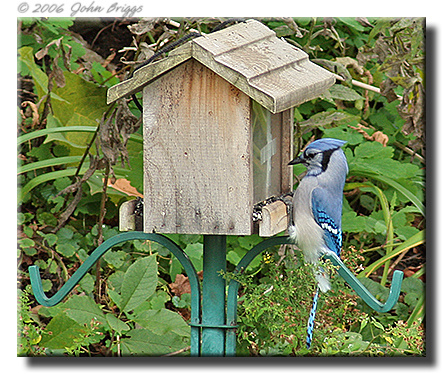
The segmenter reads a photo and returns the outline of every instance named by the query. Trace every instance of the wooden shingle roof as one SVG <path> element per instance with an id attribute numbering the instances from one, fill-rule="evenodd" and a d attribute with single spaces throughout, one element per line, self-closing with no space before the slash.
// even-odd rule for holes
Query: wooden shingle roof
<path id="1" fill-rule="evenodd" d="M 274 32 L 258 21 L 252 19 L 219 31 L 196 38 L 170 52 L 168 57 L 145 66 L 135 71 L 133 77 L 108 89 L 107 103 L 111 103 L 127 95 L 139 91 L 155 79 L 188 59 L 193 58 L 213 71 L 232 84 L 273 113 L 277 113 L 285 110 L 317 97 L 327 90 L 335 81 L 333 74 L 311 62 L 305 52 L 278 38 Z"/>

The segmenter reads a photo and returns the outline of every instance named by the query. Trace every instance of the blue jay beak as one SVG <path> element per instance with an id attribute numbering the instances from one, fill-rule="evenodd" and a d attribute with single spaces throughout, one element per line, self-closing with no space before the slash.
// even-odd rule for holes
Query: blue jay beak
<path id="1" fill-rule="evenodd" d="M 288 163 L 288 165 L 293 165 L 303 163 L 301 164 L 305 164 L 305 159 L 301 156 L 299 157 L 298 157 Z"/>

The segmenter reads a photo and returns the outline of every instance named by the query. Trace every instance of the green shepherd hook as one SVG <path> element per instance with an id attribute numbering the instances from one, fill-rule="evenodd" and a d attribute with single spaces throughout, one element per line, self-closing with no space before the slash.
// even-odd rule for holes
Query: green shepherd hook
<path id="1" fill-rule="evenodd" d="M 322 257 L 328 259 L 338 268 L 338 272 L 355 292 L 373 309 L 378 312 L 387 312 L 393 308 L 397 302 L 400 294 L 404 272 L 396 270 L 393 275 L 390 291 L 387 301 L 383 304 L 372 295 L 367 289 L 353 274 L 333 252 Z M 235 270 L 236 272 L 241 273 L 245 270 L 255 257 L 270 247 L 280 245 L 287 244 L 294 245 L 288 236 L 276 236 L 268 239 L 260 243 L 247 252 L 245 256 L 239 262 Z M 229 283 L 227 302 L 227 325 L 236 325 L 237 311 L 237 295 L 240 283 L 233 279 Z M 227 333 L 227 356 L 235 356 L 235 341 L 236 343 L 235 331 L 228 330 Z"/>
<path id="2" fill-rule="evenodd" d="M 236 337 L 237 299 L 239 284 L 235 279 L 230 281 L 228 289 L 226 312 L 226 324 L 218 323 L 214 326 L 203 318 L 204 325 L 201 318 L 203 309 L 201 303 L 202 296 L 199 278 L 193 265 L 186 253 L 177 246 L 173 241 L 162 235 L 139 232 L 135 231 L 123 233 L 107 240 L 99 246 L 53 297 L 47 297 L 44 292 L 38 266 L 30 266 L 29 270 L 31 283 L 36 300 L 42 305 L 49 307 L 58 304 L 78 283 L 97 260 L 113 246 L 129 240 L 152 240 L 165 247 L 175 255 L 184 268 L 189 278 L 191 289 L 191 356 L 206 355 L 214 355 L 213 351 L 201 348 L 201 342 L 204 337 L 203 331 L 222 327 L 226 334 L 225 356 L 235 356 Z M 378 312 L 387 312 L 394 307 L 398 300 L 400 293 L 403 276 L 403 271 L 394 271 L 389 296 L 386 302 L 382 303 L 373 296 L 366 288 L 352 273 L 334 253 L 329 253 L 323 256 L 338 268 L 338 274 L 343 277 L 350 286 L 371 308 Z M 235 271 L 242 273 L 255 257 L 270 247 L 285 244 L 293 244 L 287 236 L 280 236 L 267 239 L 260 243 L 246 253 L 237 266 Z M 226 242 L 216 245 L 215 240 L 222 242 L 219 237 L 214 239 L 210 237 L 205 239 L 208 254 L 210 249 L 218 251 L 226 247 Z M 206 262 L 215 260 L 207 258 Z M 224 285 L 221 289 L 224 295 Z M 208 315 L 208 310 L 204 314 Z"/>
<path id="3" fill-rule="evenodd" d="M 338 272 L 352 288 L 357 294 L 360 297 L 373 309 L 378 312 L 387 312 L 393 308 L 397 302 L 400 294 L 403 277 L 404 275 L 402 271 L 396 270 L 393 274 L 389 296 L 387 300 L 384 304 L 377 300 L 357 278 L 353 274 L 343 263 L 337 256 L 336 254 L 332 252 L 324 255 L 324 258 L 329 259 L 333 264 L 333 265 L 338 267 Z"/>
<path id="4" fill-rule="evenodd" d="M 165 247 L 175 255 L 184 268 L 188 275 L 192 287 L 195 282 L 193 289 L 199 289 L 199 280 L 194 267 L 186 254 L 172 241 L 166 237 L 158 234 L 154 234 L 139 232 L 127 232 L 119 234 L 107 240 L 94 250 L 92 254 L 87 259 L 58 291 L 56 294 L 49 298 L 44 293 L 38 266 L 34 265 L 29 267 L 30 279 L 34 295 L 38 303 L 44 306 L 49 307 L 54 306 L 61 302 L 67 295 L 78 283 L 99 258 L 115 245 L 131 240 L 151 240 L 156 242 Z M 199 295 L 192 295 L 198 300 Z"/>

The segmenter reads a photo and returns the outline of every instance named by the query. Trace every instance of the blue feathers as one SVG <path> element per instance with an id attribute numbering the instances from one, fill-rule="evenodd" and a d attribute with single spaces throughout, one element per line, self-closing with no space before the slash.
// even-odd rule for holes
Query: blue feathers
<path id="1" fill-rule="evenodd" d="M 307 173 L 300 183 L 294 194 L 293 205 L 293 221 L 288 230 L 299 248 L 303 251 L 306 262 L 316 264 L 326 252 L 331 251 L 340 257 L 342 242 L 341 220 L 343 197 L 343 190 L 348 169 L 346 158 L 341 148 L 346 142 L 338 139 L 324 138 L 315 141 L 308 145 L 301 155 L 288 164 L 292 165 L 301 163 L 307 167 Z M 307 346 L 310 347 L 312 339 L 317 305 L 320 291 L 325 292 L 330 289 L 329 278 L 325 271 L 320 268 L 315 274 L 318 284 L 309 319 L 307 333 Z"/>
<path id="2" fill-rule="evenodd" d="M 347 142 L 342 140 L 331 138 L 323 138 L 315 141 L 310 144 L 306 147 L 305 152 L 309 150 L 309 151 L 314 150 L 317 152 L 324 152 L 333 149 L 337 149 L 344 145 Z"/>
<path id="3" fill-rule="evenodd" d="M 313 299 L 313 303 L 309 317 L 307 330 L 306 345 L 309 350 L 311 345 L 313 335 L 314 325 L 318 300 L 319 294 L 319 289 L 317 288 L 316 292 Z"/>
<path id="4" fill-rule="evenodd" d="M 342 245 L 342 234 L 340 226 L 341 224 L 342 198 L 337 198 L 333 204 L 332 199 L 330 204 L 326 203 L 328 195 L 327 195 L 326 190 L 317 188 L 312 191 L 311 203 L 312 207 L 312 212 L 315 222 L 322 228 L 324 240 L 327 248 L 335 253 L 336 253 L 339 258 Z"/>

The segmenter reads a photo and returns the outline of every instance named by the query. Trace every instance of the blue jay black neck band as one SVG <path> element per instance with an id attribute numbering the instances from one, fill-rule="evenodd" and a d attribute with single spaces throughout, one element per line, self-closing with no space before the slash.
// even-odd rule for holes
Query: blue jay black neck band
<path id="1" fill-rule="evenodd" d="M 329 138 L 323 138 L 310 143 L 301 156 L 294 160 L 289 164 L 303 163 L 307 169 L 307 176 L 302 179 L 294 194 L 293 201 L 293 218 L 288 231 L 291 238 L 302 251 L 306 262 L 316 264 L 324 254 L 332 252 L 340 257 L 342 242 L 341 222 L 343 195 L 343 190 L 348 169 L 346 158 L 341 146 L 346 143 L 341 140 Z M 318 290 L 326 293 L 330 288 L 329 277 L 324 269 L 318 267 L 314 274 L 318 284 Z M 312 337 L 318 297 L 317 291 L 310 314 L 308 328 L 307 346 L 310 347 Z"/>

